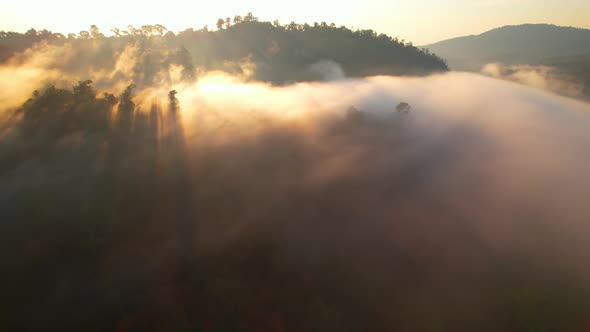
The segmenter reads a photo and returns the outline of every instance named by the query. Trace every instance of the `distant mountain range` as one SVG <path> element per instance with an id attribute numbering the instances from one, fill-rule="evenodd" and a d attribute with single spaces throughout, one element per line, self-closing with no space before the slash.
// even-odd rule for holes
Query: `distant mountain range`
<path id="1" fill-rule="evenodd" d="M 590 57 L 590 29 L 585 29 L 544 24 L 524 24 L 515 26 L 506 26 L 488 31 L 479 35 L 473 35 L 455 38 L 424 46 L 431 51 L 446 59 L 451 69 L 458 70 L 479 71 L 486 63 L 499 62 L 506 64 L 529 64 L 533 65 L 551 63 L 558 59 L 563 59 L 569 57 Z"/>

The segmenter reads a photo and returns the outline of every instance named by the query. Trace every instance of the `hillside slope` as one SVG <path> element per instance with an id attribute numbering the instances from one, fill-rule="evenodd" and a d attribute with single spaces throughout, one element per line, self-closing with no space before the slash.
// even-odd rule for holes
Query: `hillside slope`
<path id="1" fill-rule="evenodd" d="M 130 26 L 129 31 L 113 30 L 115 36 L 105 36 L 93 25 L 90 30 L 66 36 L 44 30 L 40 31 L 31 30 L 23 34 L 12 32 L 0 32 L 0 44 L 5 58 L 8 53 L 16 56 L 32 46 L 45 42 L 51 45 L 67 46 L 72 54 L 70 62 L 63 66 L 75 71 L 83 79 L 92 77 L 85 75 L 94 70 L 115 70 L 115 57 L 125 52 L 126 48 L 133 47 L 133 55 L 138 61 L 136 72 L 143 76 L 133 78 L 134 83 L 141 85 L 153 84 L 148 74 L 168 70 L 170 65 L 181 64 L 187 77 L 192 78 L 196 72 L 220 70 L 242 74 L 246 71 L 251 78 L 278 84 L 293 81 L 321 80 L 331 76 L 334 71 L 348 77 L 358 77 L 374 75 L 419 75 L 448 70 L 445 62 L 436 56 L 392 37 L 369 30 L 351 30 L 343 26 L 337 27 L 333 24 L 319 23 L 302 25 L 293 23 L 282 25 L 277 22 L 259 22 L 253 15 L 246 18 L 234 19 L 234 23 L 220 21 L 217 30 L 211 31 L 206 27 L 199 30 L 188 29 L 178 33 L 167 31 L 162 25 L 146 26 L 136 29 Z"/>
<path id="2" fill-rule="evenodd" d="M 479 35 L 466 36 L 442 41 L 424 47 L 438 54 L 447 60 L 451 68 L 457 70 L 479 70 L 483 65 L 493 62 L 501 62 L 507 64 L 538 64 L 551 58 L 583 55 L 590 54 L 590 30 L 544 24 L 526 24 L 514 26 L 506 26 L 488 31 Z"/>

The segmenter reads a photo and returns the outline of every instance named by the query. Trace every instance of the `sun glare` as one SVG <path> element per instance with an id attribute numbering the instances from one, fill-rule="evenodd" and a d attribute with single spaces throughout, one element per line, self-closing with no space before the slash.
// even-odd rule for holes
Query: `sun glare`
<path id="1" fill-rule="evenodd" d="M 261 92 L 259 86 L 252 84 L 248 84 L 239 81 L 235 78 L 227 75 L 220 74 L 218 75 L 209 76 L 202 79 L 197 83 L 197 89 L 200 94 L 207 95 L 214 97 L 232 98 L 239 97 L 251 97 Z"/>

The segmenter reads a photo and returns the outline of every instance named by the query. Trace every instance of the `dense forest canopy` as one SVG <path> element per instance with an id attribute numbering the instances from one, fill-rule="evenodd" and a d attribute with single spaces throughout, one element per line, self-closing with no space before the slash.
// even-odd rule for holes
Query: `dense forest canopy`
<path id="1" fill-rule="evenodd" d="M 387 74 L 396 75 L 418 75 L 448 70 L 444 61 L 426 50 L 416 48 L 411 43 L 369 30 L 352 30 L 343 26 L 338 27 L 332 23 L 297 24 L 293 22 L 283 25 L 278 22 L 261 22 L 250 13 L 242 17 L 219 19 L 215 32 L 205 27 L 199 30 L 188 29 L 177 33 L 168 30 L 162 25 L 147 25 L 137 29 L 130 25 L 127 30 L 113 29 L 111 36 L 106 36 L 94 24 L 88 31 L 66 35 L 45 30 L 39 31 L 32 29 L 25 33 L 0 32 L 0 61 L 6 61 L 12 56 L 44 41 L 49 46 L 67 46 L 73 49 L 75 62 L 67 65 L 67 70 L 77 72 L 81 79 L 96 79 L 90 76 L 82 77 L 93 69 L 108 70 L 114 66 L 113 59 L 130 47 L 135 47 L 141 58 L 142 78 L 134 77 L 134 82 L 139 85 L 151 82 L 150 72 L 155 73 L 174 63 L 181 64 L 186 75 L 193 75 L 195 69 L 202 72 L 216 70 L 241 73 L 244 69 L 232 64 L 246 62 L 253 64 L 250 78 L 275 83 L 283 83 L 291 81 L 320 80 L 329 75 L 333 68 L 322 68 L 322 61 L 330 61 L 340 66 L 345 75 L 353 77 Z"/>

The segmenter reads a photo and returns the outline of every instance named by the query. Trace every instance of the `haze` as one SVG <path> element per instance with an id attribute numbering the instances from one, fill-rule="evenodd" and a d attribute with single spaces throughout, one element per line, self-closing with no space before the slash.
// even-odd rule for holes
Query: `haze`
<path id="1" fill-rule="evenodd" d="M 547 24 L 519 24 L 536 20 L 575 26 L 586 12 L 586 3 L 465 1 L 408 3 L 209 3 L 200 5 L 163 2 L 156 6 L 108 2 L 94 3 L 9 4 L 8 17 L 24 32 L 0 31 L 0 331 L 195 332 L 586 332 L 590 330 L 590 43 L 590 30 Z M 493 30 L 434 43 L 426 47 L 414 46 L 450 33 L 472 34 L 490 24 Z M 503 20 L 515 20 L 518 25 L 501 27 Z"/>
<path id="2" fill-rule="evenodd" d="M 179 31 L 190 27 L 197 28 L 207 25 L 214 28 L 216 19 L 251 12 L 266 21 L 280 20 L 283 24 L 293 21 L 300 23 L 329 22 L 364 29 L 371 29 L 412 41 L 416 45 L 422 45 L 457 36 L 478 33 L 503 25 L 525 23 L 547 23 L 590 28 L 590 2 L 583 0 L 458 0 L 444 1 L 430 0 L 408 1 L 380 1 L 376 0 L 360 1 L 314 1 L 310 0 L 292 1 L 241 1 L 237 0 L 211 1 L 184 1 L 174 0 L 162 2 L 150 1 L 122 1 L 108 0 L 86 4 L 62 0 L 50 1 L 24 0 L 4 2 L 0 16 L 0 29 L 24 32 L 30 28 L 45 29 L 65 33 L 86 30 L 90 24 L 95 24 L 106 31 L 115 28 L 124 28 L 128 25 L 140 26 L 148 24 L 161 24 L 174 31 Z"/>

